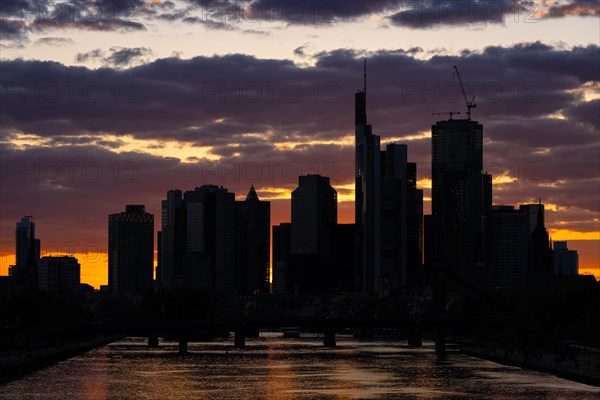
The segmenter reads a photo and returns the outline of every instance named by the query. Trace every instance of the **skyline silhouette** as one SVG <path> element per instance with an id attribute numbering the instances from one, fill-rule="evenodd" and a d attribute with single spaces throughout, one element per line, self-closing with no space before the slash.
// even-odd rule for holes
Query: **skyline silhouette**
<path id="1" fill-rule="evenodd" d="M 16 112 L 31 113 L 31 126 L 19 125 L 14 129 L 35 132 L 41 121 L 40 104 L 73 126 L 49 125 L 47 134 L 10 133 L 4 128 L 1 171 L 3 213 L 0 228 L 2 247 L 0 273 L 6 275 L 12 262 L 12 221 L 34 212 L 45 237 L 52 235 L 54 246 L 41 249 L 47 253 L 75 252 L 88 260 L 99 258 L 106 262 L 106 246 L 101 215 L 142 200 L 158 216 L 160 195 L 173 187 L 186 187 L 206 183 L 221 185 L 242 196 L 253 183 L 261 197 L 272 202 L 272 225 L 289 220 L 289 200 L 298 175 L 311 172 L 330 176 L 340 198 L 339 218 L 344 223 L 354 222 L 353 133 L 347 117 L 354 112 L 350 100 L 361 83 L 362 59 L 354 54 L 327 53 L 320 56 L 328 68 L 315 66 L 282 69 L 280 61 L 224 56 L 214 58 L 220 72 L 184 83 L 195 89 L 197 95 L 180 97 L 187 107 L 179 107 L 169 94 L 156 112 L 157 120 L 148 125 L 142 116 L 151 99 L 161 97 L 154 84 L 143 85 L 137 69 L 131 68 L 131 76 L 122 81 L 123 72 L 115 70 L 111 79 L 135 85 L 124 90 L 135 97 L 113 97 L 115 86 L 99 79 L 97 70 L 89 69 L 87 77 L 77 83 L 98 82 L 104 96 L 95 104 L 77 91 L 71 101 L 65 89 L 56 101 L 28 94 L 50 90 L 54 75 L 40 75 L 38 85 L 7 90 L 11 82 L 27 81 L 23 72 L 35 67 L 37 61 L 23 61 L 22 69 L 15 70 L 16 62 L 5 62 L 2 121 L 17 124 Z M 478 96 L 477 119 L 486 124 L 486 146 L 483 169 L 494 177 L 494 204 L 535 203 L 541 196 L 548 209 L 547 220 L 553 240 L 568 240 L 580 253 L 582 270 L 598 275 L 600 271 L 596 191 L 597 135 L 593 89 L 596 53 L 593 47 L 579 47 L 572 52 L 536 43 L 502 48 L 496 46 L 469 57 L 457 55 L 445 58 L 441 74 L 431 59 L 423 60 L 412 55 L 385 52 L 370 55 L 370 119 L 384 142 L 409 143 L 411 160 L 417 164 L 417 187 L 424 190 L 424 213 L 430 212 L 430 124 L 439 118 L 430 114 L 448 109 L 463 110 L 461 91 L 452 72 L 455 64 L 461 68 L 467 90 Z M 542 81 L 528 66 L 539 58 L 565 60 L 576 56 L 581 69 L 571 72 L 575 85 L 548 62 L 552 79 Z M 114 118 L 101 120 L 102 128 L 95 128 L 93 120 L 73 113 L 72 102 L 91 107 L 101 106 L 114 111 Z M 170 61 L 191 73 L 207 66 L 210 59 L 196 58 L 186 62 L 177 58 Z M 86 262 L 81 271 L 96 287 L 105 282 L 98 271 L 98 263 Z M 490 64 L 521 71 L 518 79 L 500 78 Z M 147 64 L 153 79 L 163 75 L 161 64 L 157 61 Z M 241 64 L 254 65 L 255 72 L 237 77 L 236 66 Z M 301 109 L 305 117 L 289 117 L 287 110 Z M 577 88 L 579 95 L 565 99 L 563 92 Z M 564 118 L 544 118 L 563 109 Z M 73 229 L 60 229 L 64 220 L 74 223 Z M 399 80 L 390 64 L 404 71 Z M 270 85 L 267 76 L 277 76 L 276 86 Z M 294 87 L 301 87 L 303 95 L 297 100 Z M 86 131 L 101 129 L 103 133 L 81 134 Z M 175 85 L 182 77 L 169 75 Z M 257 85 L 262 94 L 255 103 Z M 287 98 L 282 91 L 285 86 L 290 90 Z M 56 66 L 68 76 L 68 68 Z M 82 256 L 87 251 L 100 256 Z M 245 84 L 248 94 L 240 95 Z M 78 191 L 77 199 L 68 191 Z M 171 131 L 181 129 L 179 137 Z M 566 195 L 574 190 L 579 196 Z M 88 212 L 91 206 L 99 213 Z"/>
<path id="2" fill-rule="evenodd" d="M 600 3 L 596 0 L 442 0 L 125 0 L 0 0 L 0 389 L 4 398 L 59 397 L 63 400 L 252 399 L 475 398 L 588 400 L 600 391 Z"/>
<path id="3" fill-rule="evenodd" d="M 407 144 L 390 143 L 382 150 L 380 135 L 373 134 L 373 126 L 368 124 L 367 61 L 365 57 L 363 69 L 363 88 L 355 93 L 355 221 L 353 227 L 356 262 L 334 261 L 349 243 L 335 244 L 338 220 L 338 194 L 329 184 L 331 178 L 315 174 L 299 175 L 299 185 L 291 196 L 291 222 L 289 258 L 284 269 L 294 277 L 294 283 L 280 281 L 279 286 L 312 291 L 309 277 L 322 275 L 318 291 L 334 291 L 336 275 L 349 284 L 344 289 L 371 294 L 389 293 L 415 283 L 427 268 L 446 268 L 470 284 L 486 288 L 492 281 L 487 277 L 517 266 L 516 260 L 493 260 L 489 254 L 498 257 L 502 250 L 490 251 L 506 240 L 494 226 L 501 210 L 508 211 L 509 207 L 493 205 L 493 176 L 482 172 L 484 148 L 483 125 L 471 120 L 476 97 L 467 94 L 457 67 L 453 66 L 467 107 L 466 119 L 452 118 L 460 112 L 448 112 L 449 119 L 438 121 L 432 127 L 432 196 L 434 200 L 430 215 L 424 215 L 423 189 L 417 189 L 417 164 L 409 162 Z M 154 228 L 153 215 L 145 212 L 145 205 L 126 205 L 126 213 L 109 215 L 108 252 L 108 288 L 110 292 L 140 295 L 153 286 L 170 288 L 186 283 L 225 295 L 233 292 L 270 293 L 277 262 L 270 243 L 270 201 L 260 201 L 253 184 L 244 201 L 235 201 L 235 193 L 209 183 L 190 191 L 168 190 L 166 199 L 161 202 L 161 224 Z M 531 284 L 534 276 L 553 275 L 555 271 L 552 244 L 544 223 L 544 208 L 540 201 L 536 222 L 528 222 L 524 243 L 526 259 L 512 274 L 523 274 L 523 279 L 511 280 L 507 288 Z M 17 224 L 17 253 L 21 251 L 20 260 L 8 269 L 15 284 L 37 288 L 37 273 L 41 247 L 30 215 Z M 152 220 L 146 230 L 148 239 L 142 241 L 135 227 L 140 212 Z M 520 204 L 520 213 L 525 215 L 533 205 Z M 261 256 L 253 255 L 257 247 L 266 249 Z M 303 265 L 312 265 L 317 269 L 309 273 Z M 333 194 L 330 201 L 323 197 L 329 190 Z M 309 222 L 314 214 L 318 221 Z"/>

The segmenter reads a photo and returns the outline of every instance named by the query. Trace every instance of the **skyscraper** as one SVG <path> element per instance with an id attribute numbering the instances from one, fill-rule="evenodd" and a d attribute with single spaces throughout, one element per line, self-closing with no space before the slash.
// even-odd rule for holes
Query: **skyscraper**
<path id="1" fill-rule="evenodd" d="M 476 121 L 451 119 L 446 121 L 438 121 L 432 128 L 432 212 L 434 228 L 433 246 L 435 246 L 433 266 L 451 271 L 461 279 L 475 284 L 484 262 L 485 253 L 484 226 L 487 212 L 491 209 L 490 187 L 491 180 L 488 175 L 482 174 L 483 160 L 483 126 Z"/>
<path id="2" fill-rule="evenodd" d="M 525 285 L 527 280 L 528 248 L 528 240 L 529 232 L 527 214 L 520 210 L 516 210 L 511 206 L 494 206 L 490 226 L 491 231 L 488 252 L 487 274 L 488 278 L 488 286 L 492 289 L 498 288 L 509 289 Z"/>
<path id="3" fill-rule="evenodd" d="M 554 272 L 554 268 L 553 251 L 551 247 L 549 235 L 545 227 L 544 210 L 540 200 L 537 210 L 536 220 L 536 224 L 530 236 L 528 256 L 528 283 L 535 284 L 546 281 Z M 524 206 L 525 211 L 532 208 Z"/>
<path id="4" fill-rule="evenodd" d="M 380 137 L 372 133 L 372 126 L 367 124 L 366 65 L 365 60 L 364 89 L 355 94 L 355 233 L 357 265 L 355 279 L 357 290 L 364 293 L 382 295 L 406 287 L 410 279 L 415 279 L 419 273 L 419 268 L 422 264 L 422 241 L 418 238 L 422 230 L 422 197 L 417 190 L 416 180 L 417 170 L 416 164 L 408 162 L 407 146 L 402 144 L 388 144 L 384 150 L 380 150 Z"/>
<path id="5" fill-rule="evenodd" d="M 16 285 L 32 288 L 38 288 L 38 273 L 40 254 L 40 240 L 35 237 L 35 224 L 31 216 L 24 216 L 16 225 L 15 237 L 16 245 L 16 262 L 10 274 L 14 277 Z"/>
<path id="6" fill-rule="evenodd" d="M 337 193 L 330 183 L 330 178 L 319 175 L 307 175 L 299 177 L 299 186 L 292 192 L 291 211 L 292 216 L 291 249 L 292 254 L 331 255 L 331 243 L 333 228 L 337 223 Z"/>
<path id="7" fill-rule="evenodd" d="M 157 280 L 165 287 L 171 287 L 181 282 L 183 267 L 183 255 L 186 249 L 186 230 L 187 230 L 185 209 L 181 190 L 172 190 L 167 192 L 167 199 L 162 201 L 161 214 L 161 227 L 159 249 L 159 258 L 158 263 L 160 268 L 157 271 Z"/>
<path id="8" fill-rule="evenodd" d="M 225 188 L 212 185 L 204 185 L 192 191 L 187 191 L 184 196 L 186 234 L 185 239 L 186 250 L 183 256 L 183 282 L 203 289 L 213 291 L 222 295 L 234 295 L 235 283 L 235 195 Z"/>
<path id="9" fill-rule="evenodd" d="M 380 292 L 380 244 L 381 222 L 380 205 L 381 199 L 380 186 L 381 182 L 380 142 L 380 137 L 372 134 L 372 126 L 367 124 L 367 112 L 366 107 L 367 101 L 366 60 L 365 60 L 364 83 L 364 89 L 356 93 L 355 98 L 355 226 L 357 261 L 356 281 L 358 291 L 371 294 Z"/>
<path id="10" fill-rule="evenodd" d="M 235 205 L 236 221 L 236 291 L 243 294 L 264 293 L 269 293 L 270 289 L 270 212 L 270 202 L 260 200 L 253 185 L 244 201 L 236 201 Z"/>
<path id="11" fill-rule="evenodd" d="M 415 280 L 419 274 L 419 269 L 422 264 L 422 250 L 420 244 L 419 236 L 422 229 L 422 191 L 417 191 L 417 164 L 408 162 L 408 146 L 403 144 L 388 144 L 385 151 L 381 151 L 381 184 L 380 188 L 381 196 L 381 234 L 380 238 L 381 250 L 381 269 L 380 282 L 384 292 L 397 290 L 406 286 L 410 280 Z"/>
<path id="12" fill-rule="evenodd" d="M 127 205 L 125 212 L 108 215 L 109 226 L 108 247 L 109 269 L 108 283 L 110 293 L 141 295 L 152 287 L 154 271 L 154 215 L 145 212 L 145 205 Z"/>
<path id="13" fill-rule="evenodd" d="M 298 277 L 293 274 L 295 272 L 290 268 L 291 248 L 291 223 L 283 223 L 277 226 L 273 226 L 273 239 L 272 254 L 273 276 L 273 294 L 293 293 L 297 291 L 297 287 Z"/>
<path id="14" fill-rule="evenodd" d="M 405 286 L 407 279 L 407 240 L 408 174 L 407 145 L 388 144 L 385 151 L 381 151 L 381 180 L 380 191 L 381 195 L 380 204 L 380 226 L 381 230 L 380 237 L 380 258 L 381 266 L 379 280 L 380 287 L 385 294 Z"/>
<path id="15" fill-rule="evenodd" d="M 299 176 L 299 186 L 292 193 L 291 216 L 291 248 L 292 264 L 291 269 L 295 269 L 300 279 L 299 285 L 301 292 L 312 293 L 327 293 L 333 290 L 335 279 L 335 270 L 333 256 L 333 236 L 337 221 L 337 193 L 330 183 L 330 178 L 318 175 Z"/>

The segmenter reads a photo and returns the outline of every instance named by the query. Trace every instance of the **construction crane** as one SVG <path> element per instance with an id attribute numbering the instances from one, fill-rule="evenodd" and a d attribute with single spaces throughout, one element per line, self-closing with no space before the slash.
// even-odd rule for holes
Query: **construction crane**
<path id="1" fill-rule="evenodd" d="M 452 120 L 453 115 L 459 115 L 462 113 L 460 112 L 439 112 L 435 113 L 432 113 L 432 115 L 449 115 L 449 119 Z"/>
<path id="2" fill-rule="evenodd" d="M 467 97 L 465 89 L 457 66 L 453 66 L 460 85 L 462 92 L 467 108 L 467 112 L 468 120 L 471 120 L 471 109 L 477 107 L 475 101 L 475 97 L 474 95 L 470 101 L 469 101 Z"/>

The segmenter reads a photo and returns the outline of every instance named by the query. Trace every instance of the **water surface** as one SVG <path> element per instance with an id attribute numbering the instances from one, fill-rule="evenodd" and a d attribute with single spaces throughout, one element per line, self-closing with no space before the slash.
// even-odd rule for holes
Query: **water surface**
<path id="1" fill-rule="evenodd" d="M 272 335 L 249 341 L 245 350 L 233 349 L 231 341 L 220 341 L 209 343 L 190 343 L 188 357 L 177 356 L 177 343 L 161 342 L 161 348 L 149 350 L 144 339 L 126 339 L 59 363 L 18 380 L 0 386 L 0 398 L 19 400 L 81 400 L 164 400 L 195 399 L 236 400 L 244 399 L 269 400 L 298 400 L 411 399 L 529 399 L 556 399 L 575 400 L 600 398 L 600 389 L 549 375 L 498 364 L 454 353 L 441 358 L 436 355 L 432 343 L 420 349 L 409 349 L 403 343 L 379 341 L 358 341 L 351 338 L 338 338 L 338 348 L 325 349 L 320 338 L 285 339 Z"/>

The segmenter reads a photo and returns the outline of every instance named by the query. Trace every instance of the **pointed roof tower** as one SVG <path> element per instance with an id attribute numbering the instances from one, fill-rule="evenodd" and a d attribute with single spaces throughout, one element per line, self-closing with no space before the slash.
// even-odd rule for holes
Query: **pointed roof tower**
<path id="1" fill-rule="evenodd" d="M 247 196 L 246 201 L 259 201 L 259 198 L 257 194 L 253 185 L 252 185 L 249 191 Z"/>

